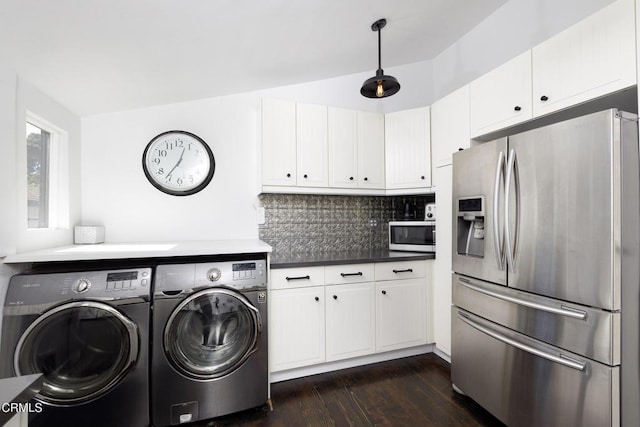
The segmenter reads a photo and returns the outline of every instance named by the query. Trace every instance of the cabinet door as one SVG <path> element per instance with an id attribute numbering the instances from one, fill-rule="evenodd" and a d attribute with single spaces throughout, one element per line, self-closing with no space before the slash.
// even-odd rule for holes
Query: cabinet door
<path id="1" fill-rule="evenodd" d="M 327 161 L 328 157 L 327 122 L 327 107 L 319 105 L 297 104 L 296 113 L 297 145 L 297 186 L 322 187 L 328 187 L 328 170 Z"/>
<path id="2" fill-rule="evenodd" d="M 434 168 L 444 165 L 451 164 L 451 159 L 452 153 L 470 146 L 469 123 L 469 86 L 464 86 L 434 103 L 431 107 L 431 136 L 432 164 Z"/>
<path id="3" fill-rule="evenodd" d="M 582 21 L 533 48 L 532 52 L 533 98 L 533 117 L 542 115 L 622 89 L 636 85 L 635 28 L 634 0 L 618 0 Z"/>
<path id="4" fill-rule="evenodd" d="M 376 330 L 376 351 L 380 352 L 427 344 L 427 311 L 426 282 L 425 278 L 376 282 L 376 303 L 377 307 Z"/>
<path id="5" fill-rule="evenodd" d="M 294 102 L 269 99 L 262 99 L 262 185 L 296 186 L 296 106 Z"/>
<path id="6" fill-rule="evenodd" d="M 385 119 L 386 189 L 421 188 L 430 186 L 430 129 L 429 106 L 415 109 L 386 114 Z"/>
<path id="7" fill-rule="evenodd" d="M 329 107 L 328 112 L 329 181 L 329 186 L 336 188 L 355 188 L 358 184 L 358 142 L 357 111 L 339 108 Z"/>
<path id="8" fill-rule="evenodd" d="M 452 246 L 453 226 L 452 219 L 453 215 L 452 200 L 452 165 L 434 169 L 434 184 L 436 188 L 436 199 L 438 203 L 438 210 L 436 218 L 436 251 L 437 255 L 433 265 L 433 319 L 435 327 L 433 331 L 436 348 L 451 356 L 451 321 L 452 287 L 451 281 L 452 265 Z"/>
<path id="9" fill-rule="evenodd" d="M 531 71 L 531 51 L 529 50 L 469 84 L 469 90 L 471 136 L 476 137 L 523 122 L 532 118 Z"/>
<path id="10" fill-rule="evenodd" d="M 269 358 L 270 368 L 272 372 L 310 365 L 325 362 L 325 347 L 324 286 L 303 288 L 276 290 L 271 291 L 269 314 Z"/>
<path id="11" fill-rule="evenodd" d="M 333 285 L 325 287 L 326 315 L 326 360 L 330 361 L 371 354 L 375 352 L 375 285 L 371 282 L 340 285 Z"/>
<path id="12" fill-rule="evenodd" d="M 385 189 L 385 152 L 384 115 L 380 113 L 357 112 L 358 156 L 358 187 L 362 188 L 381 189 Z"/>

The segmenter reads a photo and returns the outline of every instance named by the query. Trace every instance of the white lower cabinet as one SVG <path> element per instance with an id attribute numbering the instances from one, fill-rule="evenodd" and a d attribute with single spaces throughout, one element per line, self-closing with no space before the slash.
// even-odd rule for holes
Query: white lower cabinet
<path id="1" fill-rule="evenodd" d="M 376 351 L 380 352 L 427 344 L 427 326 L 426 293 L 424 279 L 410 279 L 389 281 L 376 283 L 377 301 L 377 318 Z"/>
<path id="2" fill-rule="evenodd" d="M 271 370 L 278 371 L 325 362 L 325 302 L 323 286 L 299 288 L 272 290 L 270 299 L 269 346 Z"/>
<path id="3" fill-rule="evenodd" d="M 273 270 L 270 283 L 269 348 L 270 371 L 275 372 L 417 346 L 429 343 L 431 327 L 428 322 L 431 273 L 426 260 L 283 269 Z"/>
<path id="4" fill-rule="evenodd" d="M 371 282 L 325 286 L 326 340 L 326 362 L 375 353 L 375 285 Z"/>

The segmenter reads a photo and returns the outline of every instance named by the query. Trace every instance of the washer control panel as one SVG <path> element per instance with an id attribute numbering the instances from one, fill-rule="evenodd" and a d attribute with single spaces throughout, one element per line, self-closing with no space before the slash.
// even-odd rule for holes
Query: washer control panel
<path id="1" fill-rule="evenodd" d="M 39 304 L 62 301 L 69 299 L 93 299 L 110 300 L 138 297 L 150 296 L 152 268 L 132 268 L 134 269 L 87 271 L 82 272 L 21 274 L 12 277 L 7 294 L 5 305 L 16 305 Z"/>

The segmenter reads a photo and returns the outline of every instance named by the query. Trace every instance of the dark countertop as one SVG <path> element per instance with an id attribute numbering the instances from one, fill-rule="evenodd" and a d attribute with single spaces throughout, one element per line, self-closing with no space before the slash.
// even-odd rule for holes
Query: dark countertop
<path id="1" fill-rule="evenodd" d="M 286 254 L 273 253 L 271 257 L 271 261 L 270 265 L 272 269 L 303 267 L 330 265 L 338 265 L 362 263 L 373 263 L 399 261 L 416 260 L 435 259 L 435 253 L 431 252 L 427 253 L 423 252 L 405 252 L 397 251 L 382 250 L 378 251 L 346 252 L 301 253 L 284 253 Z"/>

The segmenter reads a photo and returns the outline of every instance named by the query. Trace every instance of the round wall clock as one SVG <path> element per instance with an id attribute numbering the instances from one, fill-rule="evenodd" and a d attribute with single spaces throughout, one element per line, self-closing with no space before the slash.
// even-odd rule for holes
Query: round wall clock
<path id="1" fill-rule="evenodd" d="M 158 189 L 168 194 L 180 196 L 190 195 L 199 192 L 207 186 L 213 177 L 215 169 L 215 161 L 212 151 L 200 137 L 185 131 L 172 130 L 159 134 L 148 143 L 143 153 L 142 162 L 144 172 L 149 181 Z"/>

